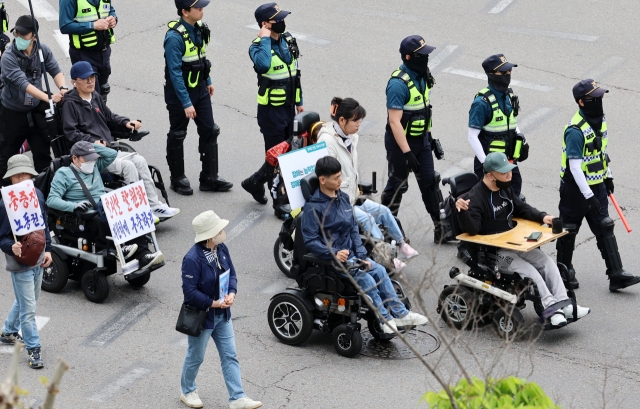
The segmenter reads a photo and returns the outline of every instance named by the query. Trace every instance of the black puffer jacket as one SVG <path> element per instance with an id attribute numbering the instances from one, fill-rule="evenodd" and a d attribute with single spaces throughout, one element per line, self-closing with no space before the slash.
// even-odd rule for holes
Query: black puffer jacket
<path id="1" fill-rule="evenodd" d="M 513 217 L 521 218 L 542 223 L 547 213 L 542 212 L 523 202 L 514 192 L 512 188 L 503 189 L 496 192 L 503 201 L 500 205 L 504 204 L 509 209 L 498 213 L 508 215 L 505 217 L 494 218 L 494 206 L 491 202 L 491 196 L 492 192 L 482 180 L 467 193 L 461 196 L 465 200 L 470 200 L 468 210 L 459 212 L 458 219 L 462 230 L 470 235 L 483 234 L 491 234 L 500 233 L 509 230 L 515 226 L 510 222 Z"/>

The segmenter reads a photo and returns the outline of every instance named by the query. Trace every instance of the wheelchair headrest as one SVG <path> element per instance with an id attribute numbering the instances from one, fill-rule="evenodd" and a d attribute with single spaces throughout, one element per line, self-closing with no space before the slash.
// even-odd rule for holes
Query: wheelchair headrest
<path id="1" fill-rule="evenodd" d="M 450 187 L 450 192 L 453 197 L 457 197 L 469 191 L 474 186 L 478 183 L 478 178 L 474 173 L 468 172 L 452 176 L 448 178 L 444 178 L 442 181 L 443 186 L 449 183 Z"/>
<path id="2" fill-rule="evenodd" d="M 316 122 L 320 121 L 320 117 L 317 112 L 309 111 L 305 111 L 296 115 L 293 119 L 298 122 L 297 134 L 299 135 L 304 132 L 309 131 L 311 125 Z"/>
<path id="3" fill-rule="evenodd" d="M 319 182 L 318 178 L 315 173 L 310 173 L 301 180 L 300 184 L 303 197 L 307 202 L 313 194 L 319 187 Z"/>

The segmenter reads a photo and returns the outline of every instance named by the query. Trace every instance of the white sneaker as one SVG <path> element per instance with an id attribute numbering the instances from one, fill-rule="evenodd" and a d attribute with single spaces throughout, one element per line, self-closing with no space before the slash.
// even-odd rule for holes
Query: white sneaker
<path id="1" fill-rule="evenodd" d="M 567 325 L 567 321 L 562 310 L 557 310 L 559 311 L 553 314 L 549 319 L 550 322 L 552 326 L 557 327 L 561 327 Z"/>
<path id="2" fill-rule="evenodd" d="M 382 322 L 382 329 L 385 334 L 392 334 L 396 333 L 393 331 L 397 331 L 397 326 L 394 319 L 389 319 L 386 324 Z"/>
<path id="3" fill-rule="evenodd" d="M 156 206 L 151 207 L 153 215 L 161 219 L 167 219 L 173 217 L 179 213 L 180 213 L 180 209 L 176 208 L 169 207 L 166 203 L 161 203 Z"/>
<path id="4" fill-rule="evenodd" d="M 405 269 L 407 265 L 403 262 L 397 258 L 394 258 L 393 260 L 395 272 L 399 272 Z"/>
<path id="5" fill-rule="evenodd" d="M 408 260 L 419 255 L 419 253 L 408 244 L 406 243 L 402 243 L 398 248 L 400 255 L 404 256 L 405 259 Z"/>
<path id="6" fill-rule="evenodd" d="M 401 318 L 395 318 L 395 321 L 398 326 L 424 325 L 424 324 L 428 323 L 428 319 L 424 316 L 410 311 L 407 315 Z"/>
<path id="7" fill-rule="evenodd" d="M 134 244 L 127 245 L 123 245 L 121 249 L 124 256 L 124 259 L 127 260 L 131 258 L 135 253 L 138 249 L 138 245 L 134 243 Z"/>
<path id="8" fill-rule="evenodd" d="M 158 216 L 154 215 L 153 214 L 154 220 L 154 224 L 156 224 L 156 225 L 160 223 L 160 218 Z"/>
<path id="9" fill-rule="evenodd" d="M 577 315 L 578 319 L 582 318 L 590 313 L 590 308 L 577 305 L 577 310 L 578 314 Z M 573 305 L 571 304 L 561 309 L 564 314 L 565 318 L 569 319 L 573 319 Z"/>
<path id="10" fill-rule="evenodd" d="M 246 396 L 236 400 L 232 401 L 228 404 L 230 409 L 254 409 L 262 407 L 262 402 L 253 400 Z"/>
<path id="11" fill-rule="evenodd" d="M 191 408 L 203 408 L 203 403 L 199 397 L 197 393 L 197 389 L 196 391 L 191 392 L 186 395 L 185 395 L 181 393 L 180 400 L 186 405 Z"/>

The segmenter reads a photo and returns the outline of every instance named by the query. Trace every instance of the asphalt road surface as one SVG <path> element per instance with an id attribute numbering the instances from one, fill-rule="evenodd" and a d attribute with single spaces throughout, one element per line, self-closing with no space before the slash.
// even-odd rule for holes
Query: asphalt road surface
<path id="1" fill-rule="evenodd" d="M 265 408 L 416 408 L 423 393 L 441 388 L 418 360 L 345 359 L 335 354 L 328 335 L 317 333 L 300 348 L 279 344 L 268 328 L 266 313 L 271 296 L 294 283 L 279 272 L 271 251 L 281 225 L 269 206 L 258 205 L 239 185 L 264 161 L 263 141 L 256 122 L 256 80 L 247 51 L 258 30 L 253 15 L 259 0 L 215 0 L 205 10 L 205 19 L 213 33 L 210 55 L 215 93 L 212 99 L 215 120 L 220 125 L 220 175 L 236 184 L 229 193 L 196 192 L 187 198 L 170 193 L 171 206 L 181 207 L 181 214 L 156 229 L 167 262 L 142 290 L 135 290 L 119 275 L 110 276 L 111 296 L 100 306 L 87 301 L 77 283 L 71 281 L 60 294 L 42 293 L 37 310 L 46 368 L 38 372 L 28 369 L 24 353 L 21 357 L 21 385 L 32 392 L 27 401 L 40 405 L 45 392 L 37 376 L 52 376 L 55 361 L 62 357 L 72 367 L 64 376 L 57 402 L 58 408 L 181 408 L 179 382 L 187 338 L 173 330 L 182 299 L 180 271 L 182 257 L 193 243 L 191 219 L 208 208 L 232 221 L 227 229 L 229 247 L 238 273 L 239 293 L 232 311 L 245 391 L 250 397 L 264 401 Z M 327 117 L 332 96 L 355 97 L 369 111 L 361 130 L 361 173 L 363 180 L 376 170 L 380 188 L 387 177 L 383 138 L 386 115 L 384 88 L 391 73 L 400 63 L 398 47 L 403 37 L 418 33 L 437 48 L 430 61 L 437 84 L 431 95 L 434 108 L 433 135 L 441 140 L 447 156 L 435 166 L 444 177 L 472 168 L 473 155 L 466 138 L 468 110 L 475 93 L 486 85 L 480 62 L 489 55 L 500 52 L 519 65 L 513 72 L 513 87 L 521 102 L 520 127 L 532 147 L 528 161 L 521 164 L 526 198 L 536 207 L 557 214 L 562 129 L 577 109 L 570 90 L 579 79 L 594 78 L 611 91 L 603 101 L 610 131 L 610 153 L 618 198 L 631 225 L 640 230 L 640 189 L 637 182 L 638 131 L 635 122 L 640 101 L 640 75 L 636 68 L 639 51 L 636 1 L 539 1 L 509 0 L 471 1 L 321 1 L 302 0 L 279 3 L 292 13 L 286 24 L 299 38 L 305 107 Z M 593 309 L 588 317 L 561 330 L 542 334 L 534 344 L 522 341 L 503 348 L 491 326 L 460 334 L 451 347 L 472 376 L 518 375 L 540 383 L 554 400 L 568 408 L 636 408 L 640 397 L 640 325 L 637 320 L 640 286 L 610 294 L 604 266 L 589 229 L 582 227 L 574 260 L 581 286 L 577 293 L 579 303 Z M 163 38 L 169 21 L 177 17 L 171 0 L 137 2 L 113 1 L 119 18 L 113 49 L 110 106 L 114 112 L 140 119 L 152 134 L 134 146 L 169 179 L 164 150 L 169 118 L 163 100 Z M 422 255 L 410 261 L 404 276 L 417 286 L 427 271 L 431 285 L 417 289 L 432 320 L 426 330 L 442 329 L 445 337 L 439 351 L 425 358 L 450 382 L 457 382 L 461 375 L 445 345 L 454 333 L 435 315 L 437 294 L 449 280 L 447 272 L 456 261 L 454 244 L 437 247 L 432 243 L 431 225 L 413 176 L 399 215 L 414 246 Z M 196 382 L 206 408 L 226 407 L 228 401 L 214 344 L 210 345 Z M 34 0 L 41 27 L 41 40 L 52 48 L 67 78 L 71 64 L 65 53 L 66 37 L 58 35 L 57 4 L 51 0 Z M 638 232 L 627 234 L 619 221 L 616 230 L 624 266 L 639 274 Z M 192 124 L 186 143 L 186 173 L 196 188 L 199 169 L 196 129 Z M 14 299 L 9 273 L 0 275 L 0 312 L 5 315 Z M 12 25 L 26 11 L 27 0 L 7 0 Z M 2 348 L 0 367 L 6 368 L 10 356 Z M 530 323 L 536 318 L 531 305 L 523 312 Z M 553 243 L 544 249 L 556 255 Z"/>

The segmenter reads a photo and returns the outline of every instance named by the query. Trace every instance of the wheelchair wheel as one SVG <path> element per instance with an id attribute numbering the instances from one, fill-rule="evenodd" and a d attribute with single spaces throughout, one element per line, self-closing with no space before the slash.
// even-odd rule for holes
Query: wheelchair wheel
<path id="1" fill-rule="evenodd" d="M 410 301 L 406 295 L 402 286 L 397 280 L 391 280 L 395 291 L 400 301 L 404 304 L 406 309 L 410 311 L 412 306 Z"/>
<path id="2" fill-rule="evenodd" d="M 81 283 L 81 287 L 86 298 L 90 301 L 96 303 L 101 303 L 109 296 L 109 285 L 106 276 L 101 272 L 86 271 L 82 276 Z"/>
<path id="3" fill-rule="evenodd" d="M 150 279 L 150 277 L 151 273 L 147 273 L 143 275 L 127 281 L 131 286 L 136 287 L 142 287 L 146 284 L 147 284 Z"/>
<path id="4" fill-rule="evenodd" d="M 270 328 L 274 335 L 282 342 L 289 345 L 298 345 L 306 341 L 310 336 L 313 330 L 313 318 L 310 312 L 301 300 L 295 296 L 287 293 L 283 293 L 275 296 L 270 303 L 268 310 L 268 319 Z"/>
<path id="5" fill-rule="evenodd" d="M 289 250 L 285 249 L 282 242 L 279 236 L 275 243 L 273 251 L 274 251 L 274 257 L 277 265 L 281 272 L 290 278 L 294 278 L 291 274 L 290 270 L 293 265 L 293 250 Z"/>
<path id="6" fill-rule="evenodd" d="M 59 256 L 55 252 L 51 252 L 53 261 L 49 267 L 44 268 L 41 287 L 42 290 L 53 293 L 57 293 L 65 287 L 68 281 L 69 275 L 69 269 L 66 261 Z"/>
<path id="7" fill-rule="evenodd" d="M 381 326 L 381 322 L 379 318 L 375 317 L 371 318 L 371 316 L 367 321 L 368 330 L 374 339 L 380 342 L 387 342 L 391 340 L 390 338 L 383 338 L 382 335 L 383 334 Z"/>
<path id="8" fill-rule="evenodd" d="M 520 311 L 512 306 L 507 306 L 507 307 L 498 309 L 493 316 L 494 325 L 499 336 L 504 339 L 510 341 L 516 340 L 521 336 L 521 332 L 524 321 L 524 319 Z"/>
<path id="9" fill-rule="evenodd" d="M 347 333 L 347 324 L 341 324 L 332 331 L 332 338 L 334 347 L 339 355 L 351 358 L 356 356 L 361 350 L 363 342 L 361 333 L 357 330 L 353 330 L 350 339 Z"/>
<path id="10" fill-rule="evenodd" d="M 473 316 L 475 312 L 475 303 L 472 291 L 463 286 L 449 286 L 442 291 L 439 297 L 439 306 L 442 319 L 448 324 L 453 326 L 459 330 L 466 329 L 473 320 Z"/>

